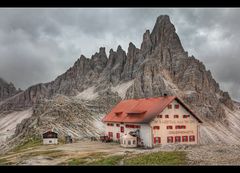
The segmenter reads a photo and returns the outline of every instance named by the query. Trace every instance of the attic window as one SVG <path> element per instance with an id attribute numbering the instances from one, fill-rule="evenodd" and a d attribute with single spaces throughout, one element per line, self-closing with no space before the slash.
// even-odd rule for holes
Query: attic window
<path id="1" fill-rule="evenodd" d="M 115 115 L 118 116 L 122 114 L 122 112 L 115 112 Z"/>
<path id="2" fill-rule="evenodd" d="M 157 115 L 157 118 L 162 118 L 162 115 Z"/>
<path id="3" fill-rule="evenodd" d="M 168 109 L 172 109 L 172 105 L 170 103 L 168 106 Z"/>
<path id="4" fill-rule="evenodd" d="M 187 118 L 191 116 L 189 115 L 183 115 L 183 118 Z"/>
<path id="5" fill-rule="evenodd" d="M 176 104 L 175 107 L 175 109 L 179 109 L 179 104 Z"/>
<path id="6" fill-rule="evenodd" d="M 174 118 L 179 118 L 179 115 L 174 115 Z"/>

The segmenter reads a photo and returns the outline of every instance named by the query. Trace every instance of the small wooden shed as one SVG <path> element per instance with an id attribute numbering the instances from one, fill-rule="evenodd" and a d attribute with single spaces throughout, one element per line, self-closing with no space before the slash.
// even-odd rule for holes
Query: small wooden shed
<path id="1" fill-rule="evenodd" d="M 58 134 L 56 132 L 50 131 L 48 131 L 42 134 L 43 140 L 43 144 L 58 144 Z"/>

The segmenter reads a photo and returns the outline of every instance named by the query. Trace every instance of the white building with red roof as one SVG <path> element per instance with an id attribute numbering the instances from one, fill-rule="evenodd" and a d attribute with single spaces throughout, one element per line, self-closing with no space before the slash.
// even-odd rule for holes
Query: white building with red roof
<path id="1" fill-rule="evenodd" d="M 137 99 L 123 100 L 114 107 L 102 120 L 106 126 L 105 130 L 105 134 L 115 141 L 120 141 L 123 146 L 132 146 L 131 141 L 132 140 L 126 141 L 126 135 L 131 134 L 134 136 L 137 136 L 137 142 L 138 146 L 142 146 L 151 148 L 159 145 L 176 143 L 183 144 L 197 144 L 199 141 L 199 124 L 203 122 L 197 117 L 177 96 L 165 96 L 163 97 L 151 98 Z"/>

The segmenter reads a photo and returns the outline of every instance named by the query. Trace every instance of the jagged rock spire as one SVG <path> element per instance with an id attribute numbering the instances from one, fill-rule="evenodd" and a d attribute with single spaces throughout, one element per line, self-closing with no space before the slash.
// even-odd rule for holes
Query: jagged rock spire
<path id="1" fill-rule="evenodd" d="M 182 52 L 184 51 L 182 45 L 178 36 L 175 31 L 175 28 L 173 24 L 172 24 L 168 15 L 160 15 L 157 19 L 153 29 L 150 35 L 150 39 L 148 38 L 149 36 L 147 31 L 144 36 L 145 38 L 143 42 L 144 48 L 146 47 L 146 42 L 149 48 L 150 44 L 154 50 L 157 47 L 162 47 L 169 48 L 172 50 L 180 51 Z M 150 41 L 151 39 L 151 43 Z"/>

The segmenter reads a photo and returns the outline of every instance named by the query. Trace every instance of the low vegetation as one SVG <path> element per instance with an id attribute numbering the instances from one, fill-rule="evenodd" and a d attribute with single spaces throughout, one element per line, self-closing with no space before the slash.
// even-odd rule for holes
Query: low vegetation
<path id="1" fill-rule="evenodd" d="M 90 163 L 87 165 L 99 165 L 108 166 L 115 165 L 119 165 L 122 160 L 124 157 L 123 155 L 114 155 L 116 156 L 111 156 L 97 160 Z"/>
<path id="2" fill-rule="evenodd" d="M 87 156 L 77 158 L 73 158 L 68 160 L 67 163 L 62 163 L 64 164 L 76 166 L 74 165 L 85 165 L 92 162 L 96 161 L 97 159 L 101 159 L 103 158 L 105 154 L 101 152 L 96 152 L 98 153 L 92 153 Z"/>
<path id="3" fill-rule="evenodd" d="M 169 152 L 158 152 L 147 154 L 140 154 L 136 156 L 136 155 L 130 158 L 126 158 L 124 161 L 124 165 L 183 165 L 187 164 L 186 159 L 186 153 L 181 151 L 171 151 Z"/>
<path id="4" fill-rule="evenodd" d="M 4 158 L 5 159 L 0 159 L 0 165 L 7 165 L 8 160 Z"/>
<path id="5" fill-rule="evenodd" d="M 15 147 L 12 151 L 12 152 L 16 152 L 26 149 L 32 148 L 38 146 L 42 144 L 42 140 L 38 137 L 34 137 L 30 138 L 27 138 L 29 139 L 23 142 L 19 145 Z"/>
<path id="6" fill-rule="evenodd" d="M 103 153 L 99 154 L 90 155 L 86 157 L 76 158 L 70 159 L 67 163 L 67 165 L 101 165 L 105 166 L 120 165 L 133 165 L 131 166 L 138 165 L 185 165 L 187 164 L 186 157 L 186 153 L 182 151 L 172 151 L 168 152 L 159 152 L 144 154 L 137 154 L 129 156 L 125 155 L 104 156 Z"/>

